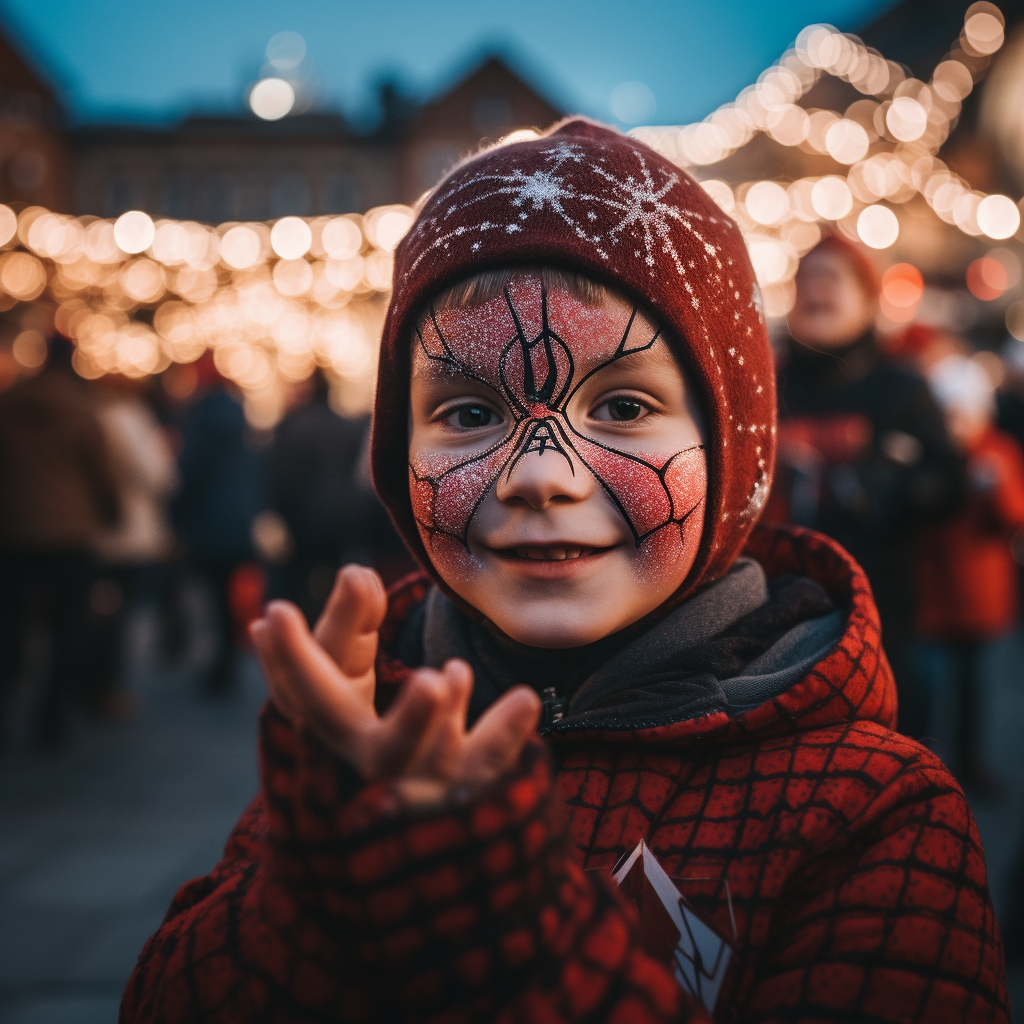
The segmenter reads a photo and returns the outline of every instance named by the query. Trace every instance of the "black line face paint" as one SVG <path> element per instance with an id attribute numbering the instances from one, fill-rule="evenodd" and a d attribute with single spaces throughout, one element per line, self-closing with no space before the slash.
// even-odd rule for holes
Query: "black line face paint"
<path id="1" fill-rule="evenodd" d="M 501 298 L 478 307 L 428 313 L 418 328 L 415 341 L 424 356 L 454 374 L 481 381 L 502 397 L 511 415 L 502 438 L 476 454 L 442 452 L 418 456 L 409 463 L 412 506 L 425 545 L 433 558 L 458 557 L 457 548 L 468 554 L 470 525 L 482 501 L 499 479 L 511 480 L 523 458 L 534 457 L 564 459 L 573 474 L 590 472 L 626 522 L 643 562 L 677 561 L 684 548 L 695 547 L 700 535 L 690 521 L 696 510 L 703 511 L 706 482 L 703 446 L 692 442 L 664 453 L 628 450 L 628 437 L 617 448 L 585 431 L 567 412 L 574 396 L 589 378 L 621 358 L 652 348 L 661 339 L 661 329 L 634 306 L 623 322 L 612 323 L 606 312 L 589 307 L 561 291 L 548 293 L 535 278 L 514 279 Z"/>

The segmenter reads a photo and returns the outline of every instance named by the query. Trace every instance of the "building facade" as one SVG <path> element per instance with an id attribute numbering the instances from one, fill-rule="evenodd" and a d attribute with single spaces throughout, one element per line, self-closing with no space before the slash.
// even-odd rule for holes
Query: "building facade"
<path id="1" fill-rule="evenodd" d="M 115 125 L 82 127 L 68 134 L 74 160 L 72 212 L 112 217 L 130 209 L 142 209 L 154 215 L 216 223 L 235 220 L 264 220 L 287 215 L 309 216 L 362 211 L 382 204 L 414 201 L 460 159 L 472 152 L 484 141 L 496 139 L 516 128 L 547 126 L 561 115 L 501 59 L 489 58 L 438 97 L 420 106 L 406 103 L 387 85 L 381 91 L 382 122 L 377 130 L 367 136 L 354 133 L 341 115 L 321 112 L 303 113 L 268 123 L 253 116 L 225 117 L 193 116 L 170 128 L 145 128 Z"/>

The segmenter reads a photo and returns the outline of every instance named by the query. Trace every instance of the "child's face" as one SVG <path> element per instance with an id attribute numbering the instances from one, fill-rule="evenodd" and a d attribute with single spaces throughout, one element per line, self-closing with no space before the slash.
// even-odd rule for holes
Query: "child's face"
<path id="1" fill-rule="evenodd" d="M 442 311 L 421 321 L 413 347 L 409 454 L 412 503 L 425 547 L 444 582 L 513 639 L 532 646 L 559 648 L 587 644 L 626 627 L 656 608 L 679 587 L 694 562 L 702 531 L 707 482 L 703 429 L 696 399 L 657 325 L 628 303 L 608 295 L 590 307 L 561 289 L 543 292 L 538 277 L 515 278 L 505 294 L 483 305 Z"/>
<path id="2" fill-rule="evenodd" d="M 865 290 L 848 258 L 836 252 L 818 250 L 809 254 L 802 260 L 796 278 L 796 300 L 787 317 L 789 330 L 795 340 L 812 348 L 824 350 L 840 348 L 854 341 L 869 329 L 874 319 L 875 306 Z"/>

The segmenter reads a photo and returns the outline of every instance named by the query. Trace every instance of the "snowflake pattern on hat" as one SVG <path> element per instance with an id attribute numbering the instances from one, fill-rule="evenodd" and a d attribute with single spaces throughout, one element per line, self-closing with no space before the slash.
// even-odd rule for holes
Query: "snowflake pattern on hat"
<path id="1" fill-rule="evenodd" d="M 441 212 L 418 219 L 410 238 L 423 246 L 404 272 L 408 278 L 430 254 L 449 249 L 451 240 L 475 233 L 481 235 L 494 231 L 517 234 L 533 214 L 550 213 L 559 218 L 579 239 L 592 245 L 601 260 L 610 261 L 618 245 L 634 245 L 628 256 L 641 259 L 653 277 L 657 269 L 656 252 L 668 257 L 680 277 L 688 271 L 672 237 L 672 226 L 677 223 L 700 243 L 707 259 L 714 259 L 719 270 L 723 269 L 717 247 L 699 230 L 703 222 L 720 223 L 680 204 L 666 201 L 674 189 L 685 189 L 680 175 L 660 167 L 651 168 L 643 153 L 635 149 L 636 173 L 619 176 L 604 167 L 605 157 L 588 165 L 582 146 L 559 139 L 530 157 L 540 156 L 548 166 L 528 170 L 518 167 L 500 171 L 483 170 L 466 178 L 455 177 L 444 192 L 445 183 L 432 203 Z M 497 197 L 508 197 L 508 220 L 493 220 L 493 212 L 477 221 L 467 223 L 466 214 L 475 207 L 490 206 Z M 567 163 L 585 166 L 603 188 L 599 191 L 582 188 L 559 170 Z M 474 251 L 482 249 L 481 240 L 471 243 Z"/>

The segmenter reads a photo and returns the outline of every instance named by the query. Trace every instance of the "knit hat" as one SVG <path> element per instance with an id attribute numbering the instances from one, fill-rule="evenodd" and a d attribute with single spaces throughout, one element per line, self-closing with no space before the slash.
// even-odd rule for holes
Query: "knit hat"
<path id="1" fill-rule="evenodd" d="M 674 351 L 702 393 L 708 424 L 708 492 L 702 539 L 693 568 L 667 607 L 727 572 L 762 510 L 770 488 L 776 433 L 774 372 L 759 292 L 740 231 L 693 178 L 647 146 L 612 129 L 581 119 L 569 119 L 535 140 L 496 146 L 460 165 L 435 188 L 396 251 L 393 290 L 382 339 L 371 452 L 373 478 L 379 494 L 407 545 L 431 576 L 451 595 L 432 565 L 417 528 L 410 499 L 407 424 L 413 320 L 437 292 L 482 270 L 520 265 L 562 267 L 596 279 L 628 295 L 664 321 Z"/>

